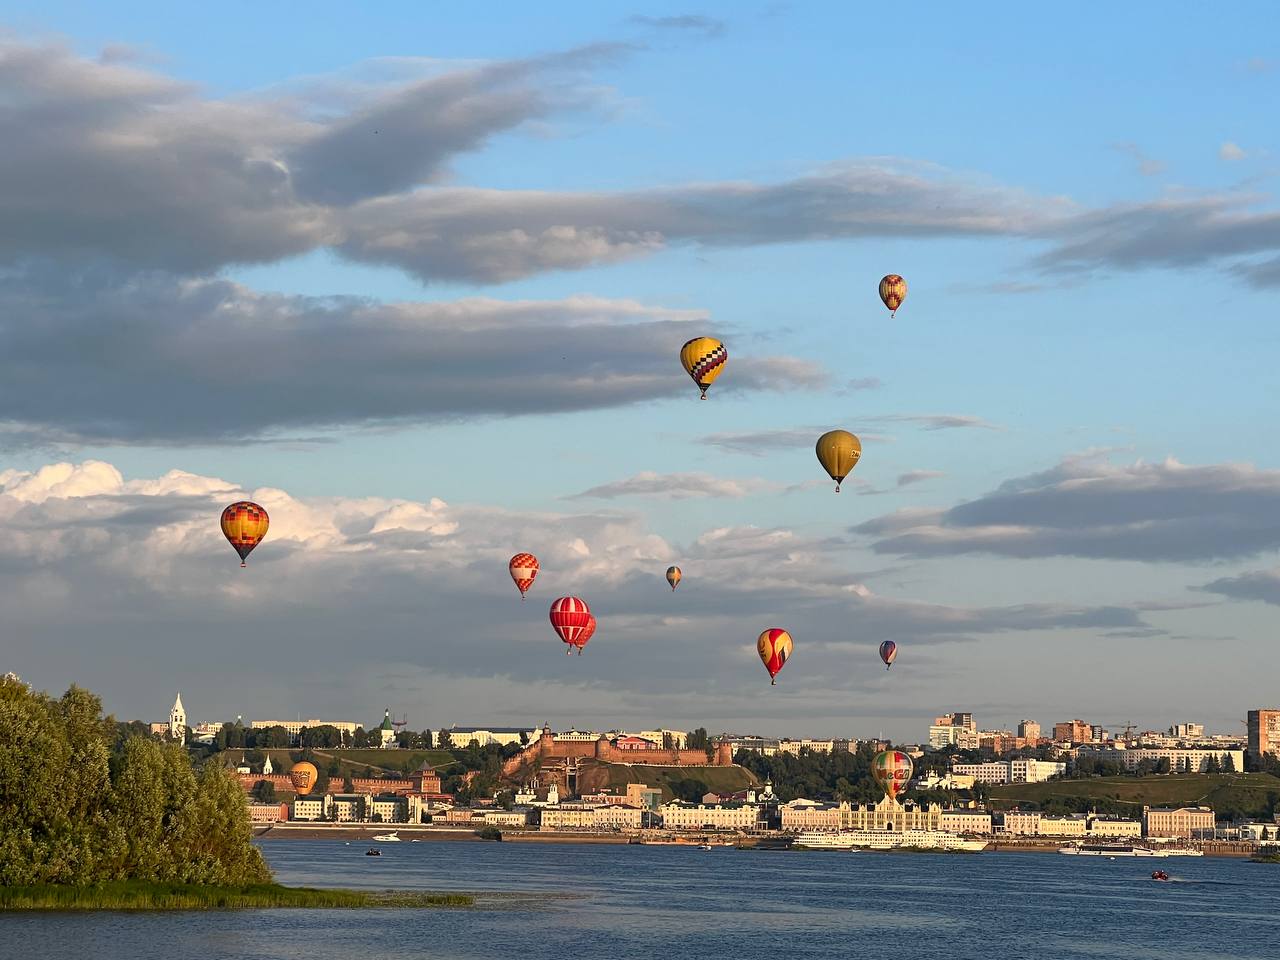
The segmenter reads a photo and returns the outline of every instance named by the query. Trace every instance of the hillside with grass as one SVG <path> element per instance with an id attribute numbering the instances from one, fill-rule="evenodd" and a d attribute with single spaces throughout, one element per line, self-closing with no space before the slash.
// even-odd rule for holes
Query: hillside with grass
<path id="1" fill-rule="evenodd" d="M 1280 807 L 1280 778 L 1264 773 L 1159 775 L 1144 777 L 1110 777 L 1075 780 L 1057 780 L 1034 784 L 993 785 L 990 789 L 990 802 L 995 809 L 1007 809 L 1013 806 L 1032 807 L 1052 812 L 1086 812 L 1090 809 L 1132 817 L 1140 816 L 1143 806 L 1203 805 L 1212 807 L 1221 821 L 1242 817 L 1254 819 L 1270 819 Z"/>
<path id="2" fill-rule="evenodd" d="M 662 789 L 664 802 L 681 795 L 687 798 L 708 792 L 731 793 L 758 786 L 759 782 L 751 772 L 740 766 L 714 766 L 696 767 L 616 764 L 600 762 L 592 762 L 581 765 L 579 776 L 579 791 L 584 793 L 602 789 L 624 792 L 628 783 L 641 783 Z M 703 789 L 697 789 L 695 784 L 703 784 Z M 683 783 L 683 789 L 675 788 Z"/>

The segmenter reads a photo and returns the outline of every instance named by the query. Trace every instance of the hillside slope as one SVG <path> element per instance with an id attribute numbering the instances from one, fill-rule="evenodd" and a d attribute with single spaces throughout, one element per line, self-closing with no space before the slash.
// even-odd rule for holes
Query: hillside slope
<path id="1" fill-rule="evenodd" d="M 1280 805 L 1280 778 L 1265 774 L 1214 774 L 1095 778 L 1079 780 L 1058 780 L 1035 784 L 992 785 L 990 794 L 993 807 L 1003 810 L 1015 805 L 1058 805 L 1083 812 L 1093 804 L 1132 816 L 1139 816 L 1143 806 L 1205 805 L 1212 807 L 1222 820 L 1238 816 L 1269 819 Z"/>

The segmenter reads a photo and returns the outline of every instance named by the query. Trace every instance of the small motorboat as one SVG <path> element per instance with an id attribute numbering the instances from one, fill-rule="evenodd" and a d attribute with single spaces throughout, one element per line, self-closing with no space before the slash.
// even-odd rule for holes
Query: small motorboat
<path id="1" fill-rule="evenodd" d="M 365 856 L 381 856 L 381 851 L 376 848 L 369 848 L 366 852 Z"/>
<path id="2" fill-rule="evenodd" d="M 701 844 L 698 849 L 709 851 L 713 849 L 712 844 Z"/>
<path id="3" fill-rule="evenodd" d="M 1162 870 L 1157 870 L 1152 872 L 1151 879 L 1157 881 L 1167 881 L 1170 879 L 1168 874 Z"/>
<path id="4" fill-rule="evenodd" d="M 379 842 L 399 842 L 402 840 L 398 836 L 396 831 L 393 832 L 374 836 L 373 839 Z"/>

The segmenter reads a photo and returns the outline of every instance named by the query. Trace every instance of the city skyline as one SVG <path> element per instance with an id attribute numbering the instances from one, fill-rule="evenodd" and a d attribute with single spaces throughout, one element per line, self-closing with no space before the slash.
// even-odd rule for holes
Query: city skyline
<path id="1" fill-rule="evenodd" d="M 117 716 L 164 713 L 154 691 L 181 689 L 201 719 L 245 714 L 360 717 L 367 704 L 390 705 L 419 729 L 446 721 L 630 727 L 681 726 L 799 736 L 846 731 L 915 743 L 937 712 L 962 708 L 1001 730 L 1028 718 L 1159 728 L 1188 719 L 1241 735 L 1246 711 L 1276 702 L 1280 461 L 1266 441 L 1274 415 L 1275 293 L 1280 282 L 1274 127 L 1257 108 L 1280 95 L 1280 64 L 1198 10 L 1160 26 L 1161 44 L 1132 45 L 1149 14 L 1114 10 L 1108 27 L 937 10 L 891 51 L 840 4 L 743 5 L 720 17 L 666 4 L 642 15 L 573 3 L 564 17 L 454 10 L 443 23 L 411 4 L 387 4 L 335 32 L 342 5 L 317 3 L 313 19 L 233 3 L 215 23 L 154 3 L 108 12 L 21 0 L 0 37 L 0 131 L 12 147 L 0 161 L 0 532 L 5 538 L 3 669 L 51 692 L 88 684 Z M 219 510 L 247 497 L 271 512 L 270 534 L 242 570 L 217 529 Z M 584 596 L 600 624 L 583 657 L 566 658 L 546 619 L 552 598 Z M 730 361 L 704 404 L 676 358 L 681 343 L 703 333 L 725 340 Z M 839 427 L 862 437 L 863 457 L 838 496 L 812 455 L 817 435 Z M 771 689 L 754 652 L 757 633 L 777 625 L 795 637 L 795 654 Z M 542 569 L 524 604 L 506 575 L 507 558 L 527 549 Z M 909 296 L 892 321 L 875 294 L 884 274 L 905 275 Z M 1272 7 L 1248 3 L 1254 23 L 1280 25 Z M 1029 23 L 1048 31 L 1034 49 L 1015 41 Z M 899 644 L 891 671 L 875 655 L 883 639 Z M 676 592 L 663 579 L 671 563 L 684 571 Z"/>

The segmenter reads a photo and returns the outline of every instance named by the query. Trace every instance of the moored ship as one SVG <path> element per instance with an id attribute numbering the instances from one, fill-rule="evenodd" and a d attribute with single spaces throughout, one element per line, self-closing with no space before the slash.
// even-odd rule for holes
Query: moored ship
<path id="1" fill-rule="evenodd" d="M 1085 843 L 1061 847 L 1058 853 L 1070 855 L 1116 857 L 1152 857 L 1163 858 L 1173 856 L 1203 856 L 1203 851 L 1182 847 L 1160 848 L 1151 848 L 1135 845 L 1113 844 L 1089 844 Z"/>
<path id="2" fill-rule="evenodd" d="M 987 848 L 988 842 L 984 840 L 966 838 L 959 835 L 942 831 L 909 829 L 904 831 L 878 830 L 811 831 L 799 834 L 794 844 L 797 848 L 852 851 L 859 850 L 929 850 L 949 852 L 978 852 Z"/>

